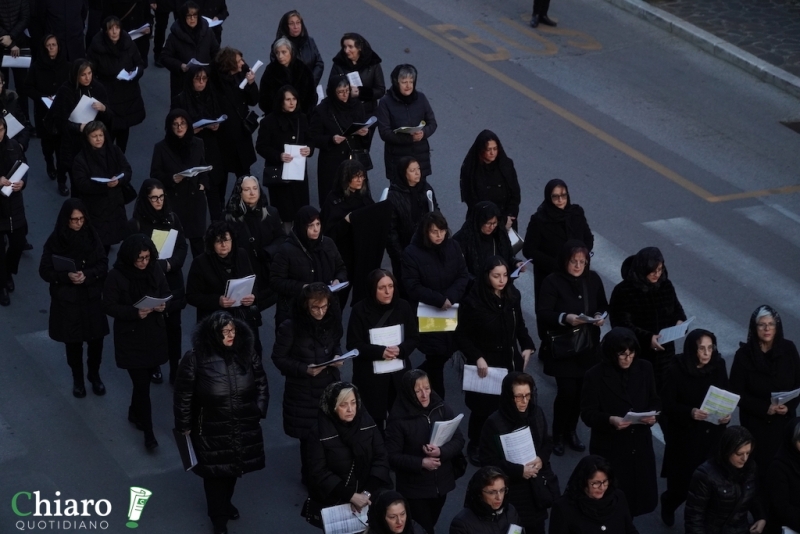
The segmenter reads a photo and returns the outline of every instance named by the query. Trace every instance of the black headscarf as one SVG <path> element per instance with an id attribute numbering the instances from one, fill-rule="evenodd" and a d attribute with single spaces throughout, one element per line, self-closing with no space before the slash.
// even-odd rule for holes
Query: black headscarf
<path id="1" fill-rule="evenodd" d="M 588 248 L 581 240 L 570 239 L 562 247 L 558 255 L 556 271 L 562 274 L 569 280 L 574 280 L 586 277 L 590 270 L 590 255 L 588 252 Z M 568 272 L 568 263 L 572 257 L 574 249 L 581 249 L 581 248 L 586 250 L 586 264 L 582 273 L 579 277 L 575 277 Z"/>
<path id="2" fill-rule="evenodd" d="M 435 408 L 443 402 L 436 392 L 431 389 L 430 394 L 430 401 L 427 407 L 423 407 L 419 401 L 414 390 L 417 380 L 428 377 L 427 373 L 423 370 L 419 369 L 413 369 L 404 373 L 401 379 L 400 393 L 398 396 L 398 400 L 404 407 L 407 413 L 416 415 L 421 413 L 427 415 Z"/>
<path id="3" fill-rule="evenodd" d="M 319 290 L 313 286 L 318 286 L 322 289 L 327 288 L 327 284 L 320 282 L 315 282 L 303 288 L 300 295 L 294 299 L 293 305 L 292 324 L 296 335 L 307 336 L 315 339 L 323 346 L 340 339 L 343 334 L 341 311 L 337 303 L 333 301 L 332 296 L 328 295 L 328 308 L 323 318 L 319 320 L 312 316 L 308 308 L 308 301 L 307 292 Z"/>
<path id="4" fill-rule="evenodd" d="M 185 104 L 188 104 L 186 111 L 196 120 L 205 119 L 218 119 L 222 114 L 222 110 L 217 98 L 211 82 L 211 71 L 209 66 L 203 66 L 191 65 L 184 78 L 183 92 L 186 97 Z M 202 72 L 209 78 L 203 91 L 199 92 L 194 89 L 193 81 L 196 75 Z M 190 122 L 190 129 L 193 131 Z"/>
<path id="5" fill-rule="evenodd" d="M 353 480 L 362 480 L 364 476 L 371 468 L 372 453 L 356 437 L 363 424 L 364 410 L 358 388 L 353 384 L 346 382 L 335 382 L 326 387 L 320 399 L 320 408 L 332 423 L 342 441 L 351 451 L 353 455 Z M 354 419 L 350 422 L 345 422 L 340 419 L 335 411 L 337 399 L 342 389 L 353 389 L 356 401 L 357 409 Z"/>
<path id="6" fill-rule="evenodd" d="M 290 41 L 295 49 L 298 50 L 304 46 L 308 40 L 308 34 L 305 22 L 302 16 L 295 10 L 290 10 L 281 17 L 276 34 L 276 40 L 282 37 L 284 37 Z M 302 27 L 301 33 L 296 37 L 291 36 L 288 24 L 289 20 L 292 16 L 296 16 L 300 19 Z"/>
<path id="7" fill-rule="evenodd" d="M 161 268 L 157 265 L 158 251 L 150 238 L 142 234 L 133 234 L 125 239 L 120 246 L 114 268 L 122 274 L 129 281 L 129 294 L 134 303 L 145 296 L 159 297 L 153 293 L 157 291 L 159 286 L 155 270 Z M 139 268 L 135 264 L 137 257 L 144 251 L 150 251 L 150 260 L 144 270 Z"/>
<path id="8" fill-rule="evenodd" d="M 34 59 L 38 69 L 47 72 L 58 72 L 65 68 L 64 66 L 68 64 L 65 55 L 66 52 L 62 42 L 54 34 L 49 34 L 39 43 L 39 55 Z M 51 39 L 56 39 L 58 46 L 58 51 L 55 58 L 51 59 L 46 47 L 46 42 Z"/>
<path id="9" fill-rule="evenodd" d="M 102 129 L 95 129 L 91 131 L 86 127 L 83 132 L 83 149 L 90 167 L 93 172 L 108 174 L 108 176 L 99 176 L 106 178 L 112 178 L 111 174 L 117 171 L 117 161 L 109 145 L 111 144 L 110 134 L 106 128 L 104 131 L 104 140 L 103 144 L 99 149 L 92 146 L 89 140 L 89 134 Z M 96 173 L 90 176 L 98 176 Z"/>
<path id="10" fill-rule="evenodd" d="M 218 310 L 203 319 L 197 326 L 192 337 L 193 347 L 204 345 L 213 349 L 215 353 L 224 359 L 228 363 L 235 360 L 238 365 L 238 372 L 243 375 L 247 373 L 251 366 L 250 360 L 253 352 L 253 336 L 249 326 L 244 322 L 233 317 L 228 311 Z M 233 345 L 229 347 L 224 345 L 222 330 L 229 325 L 233 325 L 236 331 Z M 203 350 L 198 352 L 202 356 L 206 356 Z"/>
<path id="11" fill-rule="evenodd" d="M 348 58 L 341 48 L 333 59 L 333 63 L 340 66 L 347 72 L 359 71 L 367 68 L 370 66 L 379 64 L 383 61 L 373 50 L 367 40 L 359 34 L 355 33 L 348 33 L 343 36 L 342 40 L 352 39 L 359 50 L 359 57 L 355 64 Z"/>
<path id="12" fill-rule="evenodd" d="M 467 153 L 462 163 L 461 170 L 461 179 L 466 179 L 470 185 L 475 183 L 475 175 L 477 170 L 482 167 L 486 167 L 495 168 L 499 167 L 502 171 L 504 166 L 511 165 L 513 168 L 513 163 L 507 155 L 499 138 L 493 131 L 486 129 L 479 133 Z M 481 158 L 486 146 L 489 141 L 495 141 L 498 148 L 498 153 L 496 159 L 490 163 L 484 163 Z M 462 196 L 462 201 L 466 200 Z"/>
<path id="13" fill-rule="evenodd" d="M 514 256 L 504 225 L 505 217 L 498 206 L 490 201 L 481 201 L 474 205 L 468 212 L 467 218 L 459 231 L 458 239 L 476 252 L 469 259 L 472 265 L 468 265 L 469 271 L 476 274 L 480 272 L 488 256 L 497 255 L 507 261 Z M 482 232 L 482 226 L 494 217 L 497 218 L 498 224 L 488 236 Z"/>
<path id="14" fill-rule="evenodd" d="M 668 279 L 668 275 L 664 258 L 660 250 L 656 247 L 645 247 L 634 255 L 627 258 L 623 263 L 621 270 L 622 277 L 631 283 L 642 292 L 647 292 L 653 290 L 658 290 L 661 284 Z M 646 279 L 648 275 L 656 270 L 660 263 L 663 267 L 662 273 L 657 282 L 653 283 Z"/>
<path id="15" fill-rule="evenodd" d="M 739 426 L 729 426 L 724 431 L 721 437 L 716 450 L 711 459 L 721 471 L 723 471 L 728 479 L 737 482 L 745 478 L 747 474 L 755 468 L 755 462 L 752 455 L 756 445 L 753 436 L 745 427 Z M 751 444 L 751 454 L 743 468 L 740 469 L 733 466 L 730 461 L 730 456 L 747 443 Z"/>
<path id="16" fill-rule="evenodd" d="M 190 37 L 195 44 L 199 42 L 205 32 L 209 30 L 208 22 L 200 15 L 200 7 L 195 3 L 190 1 L 182 4 L 177 10 L 178 16 L 175 21 L 178 26 L 186 35 Z M 197 23 L 194 28 L 190 27 L 186 21 L 186 17 L 190 9 L 194 9 L 197 11 L 198 15 Z"/>
<path id="17" fill-rule="evenodd" d="M 300 118 L 302 114 L 300 98 L 297 89 L 290 85 L 284 85 L 278 91 L 275 96 L 273 111 L 280 129 L 284 132 L 294 133 L 299 136 L 299 128 Z M 286 92 L 290 92 L 297 100 L 295 110 L 291 112 L 285 111 L 283 105 Z"/>
<path id="18" fill-rule="evenodd" d="M 500 508 L 495 511 L 483 498 L 483 488 L 491 484 L 490 477 L 495 478 L 504 478 L 508 488 L 508 478 L 499 468 L 491 466 L 484 466 L 477 470 L 473 475 L 469 481 L 464 500 L 464 506 L 469 509 L 478 517 L 485 520 L 491 520 L 505 513 L 509 504 L 507 493 Z"/>
<path id="19" fill-rule="evenodd" d="M 575 503 L 584 516 L 598 523 L 604 522 L 615 512 L 619 499 L 616 489 L 616 479 L 609 463 L 603 457 L 595 455 L 589 455 L 580 460 L 573 471 L 568 481 L 564 495 Z M 605 472 L 609 481 L 609 485 L 601 499 L 592 499 L 586 492 L 587 483 L 597 471 Z"/>
<path id="20" fill-rule="evenodd" d="M 314 206 L 304 206 L 296 212 L 292 229 L 292 232 L 296 238 L 305 249 L 310 252 L 314 251 L 322 237 L 322 231 L 317 239 L 313 240 L 308 237 L 307 230 L 308 225 L 315 220 L 320 219 L 320 213 Z"/>
<path id="21" fill-rule="evenodd" d="M 58 214 L 53 232 L 54 238 L 52 252 L 57 255 L 71 258 L 78 261 L 94 257 L 94 253 L 100 240 L 96 232 L 90 223 L 88 211 L 82 199 L 70 198 L 64 201 Z M 80 211 L 85 220 L 80 230 L 76 231 L 69 228 L 69 221 L 74 210 Z"/>
<path id="22" fill-rule="evenodd" d="M 571 200 L 568 188 L 565 182 L 559 179 L 551 179 L 546 185 L 544 191 L 544 199 L 537 209 L 537 214 L 544 220 L 548 220 L 554 222 L 563 222 L 567 220 L 568 213 L 571 207 Z M 556 187 L 563 187 L 567 195 L 567 203 L 564 209 L 556 207 L 551 198 L 551 194 Z"/>
<path id="23" fill-rule="evenodd" d="M 182 109 L 177 108 L 170 111 L 165 119 L 165 139 L 168 146 L 172 151 L 179 155 L 182 162 L 187 162 L 191 156 L 192 141 L 194 136 L 192 124 L 192 120 L 188 112 Z M 175 119 L 181 117 L 187 122 L 187 127 L 186 132 L 182 138 L 176 136 L 172 129 L 172 124 Z"/>
<path id="24" fill-rule="evenodd" d="M 378 499 L 370 505 L 368 513 L 369 534 L 393 534 L 393 531 L 388 526 L 385 518 L 388 508 L 393 504 L 399 502 L 404 505 L 406 513 L 406 522 L 403 530 L 401 534 L 413 534 L 414 530 L 410 507 L 405 498 L 399 493 L 395 491 L 387 491 L 382 493 Z"/>
<path id="25" fill-rule="evenodd" d="M 418 96 L 416 88 L 418 80 L 418 72 L 414 79 L 414 88 L 410 94 L 406 96 L 401 93 L 399 87 L 399 74 L 401 70 L 409 68 L 416 71 L 415 66 L 408 64 L 400 64 L 393 69 L 390 76 L 392 85 L 389 91 L 391 91 L 396 99 L 408 105 L 417 100 Z"/>
<path id="26" fill-rule="evenodd" d="M 494 255 L 486 258 L 482 263 L 474 284 L 470 291 L 470 298 L 479 303 L 485 308 L 491 310 L 492 316 L 497 317 L 498 311 L 516 306 L 520 298 L 520 294 L 512 284 L 507 283 L 500 296 L 496 294 L 491 284 L 490 273 L 493 269 L 504 264 L 510 275 L 510 269 L 505 261 L 505 259 L 498 255 Z M 505 314 L 499 314 L 501 319 L 505 318 Z M 500 328 L 499 324 L 496 328 Z"/>
<path id="27" fill-rule="evenodd" d="M 711 374 L 716 368 L 724 362 L 722 357 L 717 348 L 717 341 L 716 337 L 712 332 L 702 329 L 695 329 L 688 333 L 684 340 L 683 353 L 676 357 L 678 363 L 689 376 L 702 376 Z M 714 349 L 710 361 L 702 367 L 698 368 L 699 360 L 697 356 L 698 344 L 701 338 L 707 336 L 713 341 Z"/>
<path id="28" fill-rule="evenodd" d="M 80 58 L 73 61 L 69 74 L 69 86 L 77 91 L 77 97 L 76 102 L 83 96 L 92 97 L 92 87 L 95 83 L 96 75 L 94 72 L 93 64 L 85 58 Z M 81 66 L 88 63 L 93 72 L 92 81 L 88 86 L 83 86 L 79 81 L 79 73 Z"/>
<path id="29" fill-rule="evenodd" d="M 257 215 L 259 221 L 268 216 L 267 207 L 266 195 L 257 178 L 250 175 L 244 175 L 237 178 L 226 206 L 226 213 L 230 214 L 235 220 L 249 214 Z M 255 206 L 251 207 L 246 204 L 242 198 L 242 185 L 245 178 L 250 178 L 254 179 L 259 187 L 259 198 Z"/>
<path id="30" fill-rule="evenodd" d="M 514 371 L 507 374 L 504 378 L 502 383 L 499 404 L 499 411 L 505 419 L 513 423 L 518 427 L 530 426 L 536 432 L 535 425 L 533 424 L 534 412 L 537 401 L 537 389 L 534 380 L 529 374 L 517 371 Z M 525 412 L 520 412 L 517 407 L 514 399 L 513 386 L 515 381 L 518 382 L 523 381 L 529 385 L 531 390 L 531 399 Z"/>
<path id="31" fill-rule="evenodd" d="M 615 327 L 605 335 L 602 341 L 602 351 L 603 363 L 610 366 L 619 374 L 622 381 L 623 388 L 627 389 L 630 372 L 633 363 L 627 368 L 622 368 L 619 363 L 619 353 L 629 350 L 636 352 L 634 358 L 640 357 L 639 345 L 635 335 L 630 329 L 622 327 Z"/>
<path id="32" fill-rule="evenodd" d="M 156 179 L 149 178 L 143 181 L 138 193 L 133 212 L 133 218 L 142 221 L 146 221 L 154 226 L 163 226 L 171 224 L 169 199 L 166 195 L 166 191 L 163 184 Z M 161 189 L 165 194 L 161 210 L 156 210 L 148 199 L 150 191 L 155 188 Z"/>
<path id="33" fill-rule="evenodd" d="M 784 341 L 784 335 L 782 323 L 780 316 L 775 309 L 767 305 L 761 305 L 755 309 L 750 318 L 748 329 L 747 343 L 756 354 L 762 353 L 758 336 L 757 321 L 758 314 L 763 311 L 767 312 L 774 318 L 776 325 L 776 329 L 772 347 L 774 352 L 778 352 L 774 350 Z"/>
<path id="34" fill-rule="evenodd" d="M 337 96 L 336 91 L 342 78 L 338 77 L 330 77 L 327 83 L 326 90 L 327 100 L 332 108 L 340 113 L 349 112 L 355 108 L 359 102 L 358 98 L 355 98 L 351 95 L 349 82 L 347 85 L 348 91 L 348 99 L 346 102 L 342 102 Z M 345 129 L 350 126 L 339 125 Z M 342 120 L 337 117 L 337 120 L 341 121 Z"/>

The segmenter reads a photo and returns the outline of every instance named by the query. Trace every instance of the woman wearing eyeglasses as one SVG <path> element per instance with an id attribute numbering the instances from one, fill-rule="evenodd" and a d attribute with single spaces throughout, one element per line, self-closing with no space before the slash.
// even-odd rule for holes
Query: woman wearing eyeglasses
<path id="1" fill-rule="evenodd" d="M 200 7 L 191 0 L 182 4 L 175 13 L 175 20 L 171 27 L 169 35 L 158 59 L 170 72 L 170 98 L 174 97 L 182 90 L 184 78 L 190 66 L 189 62 L 193 59 L 200 63 L 211 64 L 220 48 L 219 42 L 205 19 L 200 16 Z"/>
<path id="2" fill-rule="evenodd" d="M 601 456 L 591 455 L 582 458 L 572 472 L 563 496 L 554 503 L 550 519 L 549 534 L 593 534 L 599 532 L 605 532 L 619 534 L 639 534 L 632 520 L 625 494 L 617 488 L 615 473 L 610 463 Z"/>
<path id="3" fill-rule="evenodd" d="M 638 356 L 639 346 L 635 334 L 627 329 L 618 327 L 613 329 L 602 339 L 602 361 L 586 372 L 581 395 L 581 419 L 591 429 L 590 454 L 603 456 L 613 465 L 618 477 L 620 488 L 625 494 L 632 516 L 647 514 L 656 508 L 658 497 L 656 467 L 651 428 L 658 421 L 655 415 L 625 416 L 630 412 L 640 414 L 661 410 L 661 401 L 656 392 L 655 383 L 651 364 Z"/>
<path id="4" fill-rule="evenodd" d="M 509 493 L 508 500 L 516 509 L 520 516 L 520 524 L 529 534 L 544 534 L 547 510 L 560 495 L 557 479 L 550 465 L 550 456 L 552 449 L 552 441 L 547 431 L 547 425 L 543 409 L 538 405 L 536 386 L 532 376 L 523 372 L 513 371 L 503 379 L 499 408 L 485 421 L 480 438 L 480 462 L 482 466 L 498 465 L 508 476 Z M 524 465 L 507 460 L 499 437 L 527 427 L 537 455 Z"/>
<path id="5" fill-rule="evenodd" d="M 150 177 L 162 183 L 171 207 L 181 222 L 186 237 L 189 241 L 193 258 L 203 252 L 203 237 L 207 226 L 205 189 L 208 185 L 208 173 L 201 173 L 194 176 L 187 176 L 181 173 L 195 167 L 206 165 L 203 142 L 195 137 L 190 116 L 184 109 L 172 109 L 165 119 L 165 138 L 154 145 L 150 171 Z"/>
<path id="6" fill-rule="evenodd" d="M 464 501 L 464 507 L 453 519 L 450 525 L 449 534 L 507 534 L 512 525 L 520 526 L 520 518 L 514 506 L 507 501 L 506 496 L 509 490 L 509 478 L 499 467 L 487 466 L 477 470 L 469 481 Z"/>
<path id="7" fill-rule="evenodd" d="M 171 294 L 166 278 L 158 262 L 158 252 L 150 238 L 141 234 L 134 234 L 125 239 L 120 247 L 114 267 L 108 274 L 103 291 L 103 308 L 106 314 L 114 318 L 114 347 L 117 367 L 127 370 L 133 385 L 131 403 L 128 412 L 128 420 L 144 433 L 144 445 L 149 451 L 159 446 L 154 433 L 151 412 L 150 389 L 152 369 L 168 361 L 168 345 L 164 313 L 173 311 L 174 304 L 170 301 L 154 307 L 141 308 L 134 305 L 144 297 L 165 298 Z"/>

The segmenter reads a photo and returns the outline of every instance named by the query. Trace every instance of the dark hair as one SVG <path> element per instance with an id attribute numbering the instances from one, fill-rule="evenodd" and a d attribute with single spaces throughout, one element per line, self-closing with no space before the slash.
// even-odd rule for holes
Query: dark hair
<path id="1" fill-rule="evenodd" d="M 396 292 L 398 288 L 397 280 L 391 271 L 379 268 L 370 272 L 367 277 L 367 284 L 369 295 L 372 299 L 375 299 L 377 291 L 377 287 L 380 280 L 386 277 L 390 278 L 395 287 Z"/>
<path id="2" fill-rule="evenodd" d="M 404 156 L 397 161 L 396 166 L 396 172 L 400 183 L 406 186 L 407 182 L 406 173 L 409 166 L 413 163 L 419 163 L 416 157 L 412 156 Z"/>
<path id="3" fill-rule="evenodd" d="M 522 372 L 524 373 L 520 373 L 513 378 L 511 383 L 511 387 L 517 386 L 526 385 L 530 387 L 532 394 L 536 387 L 534 379 L 530 374 Z"/>
<path id="4" fill-rule="evenodd" d="M 364 179 L 361 190 L 358 191 L 357 194 L 370 196 L 367 171 L 363 164 L 356 159 L 345 159 L 340 164 L 337 171 L 338 177 L 338 187 L 345 196 L 351 195 L 349 188 L 350 181 L 357 175 L 362 174 Z"/>
<path id="5" fill-rule="evenodd" d="M 332 293 L 328 285 L 321 282 L 313 282 L 302 288 L 300 296 L 304 307 L 307 312 L 307 306 L 310 301 L 327 299 L 329 304 L 331 303 Z"/>
<path id="6" fill-rule="evenodd" d="M 94 132 L 100 130 L 104 133 L 105 138 L 105 142 L 108 142 L 109 133 L 104 123 L 98 120 L 95 120 L 88 123 L 84 128 L 83 132 L 86 139 Z"/>
<path id="7" fill-rule="evenodd" d="M 621 327 L 615 327 L 604 336 L 602 343 L 602 352 L 604 360 L 615 367 L 619 367 L 618 358 L 618 354 L 628 351 L 633 351 L 637 357 L 640 352 L 639 344 L 634 332 L 627 328 Z"/>
<path id="8" fill-rule="evenodd" d="M 751 444 L 751 459 L 752 453 L 755 448 L 754 438 L 748 429 L 742 426 L 729 426 L 724 431 L 720 438 L 714 461 L 720 466 L 726 467 L 730 465 L 730 456 L 747 444 Z M 748 463 L 752 464 L 749 458 Z"/>
<path id="9" fill-rule="evenodd" d="M 79 80 L 82 73 L 88 68 L 94 70 L 94 64 L 90 60 L 83 58 L 79 58 L 74 62 L 72 71 L 75 77 L 75 89 L 81 84 Z"/>
<path id="10" fill-rule="evenodd" d="M 105 31 L 109 31 L 112 27 L 116 26 L 121 29 L 121 22 L 119 18 L 115 16 L 108 16 L 103 22 L 103 27 Z"/>
<path id="11" fill-rule="evenodd" d="M 588 271 L 590 267 L 589 265 L 590 261 L 590 252 L 588 248 L 581 243 L 573 243 L 570 247 L 568 251 L 564 255 L 564 263 L 563 267 L 565 271 L 568 269 L 569 262 L 571 261 L 574 256 L 580 253 L 584 253 L 586 260 L 585 271 Z"/>
<path id="12" fill-rule="evenodd" d="M 278 113 L 285 113 L 283 106 L 285 98 L 285 95 L 287 92 L 293 95 L 297 101 L 295 111 L 299 111 L 300 107 L 300 97 L 299 93 L 296 88 L 291 85 L 287 84 L 279 88 L 279 89 L 275 96 L 274 107 L 274 111 Z"/>
<path id="13" fill-rule="evenodd" d="M 143 183 L 142 188 L 145 194 L 149 196 L 151 192 L 155 189 L 161 189 L 162 191 L 166 191 L 165 187 L 159 180 L 155 179 L 148 179 Z"/>
<path id="14" fill-rule="evenodd" d="M 436 211 L 425 213 L 420 222 L 418 231 L 421 232 L 422 242 L 425 247 L 429 248 L 433 246 L 429 239 L 428 234 L 432 226 L 435 226 L 441 230 L 445 230 L 449 236 L 449 229 L 447 221 L 440 211 Z"/>
<path id="15" fill-rule="evenodd" d="M 227 73 L 235 71 L 238 69 L 238 65 L 237 56 L 244 57 L 240 50 L 227 46 L 220 49 L 216 55 L 215 60 L 218 70 L 223 73 Z"/>
<path id="16" fill-rule="evenodd" d="M 589 480 L 598 472 L 603 472 L 607 477 L 610 482 L 606 492 L 613 491 L 616 487 L 616 479 L 611 464 L 604 457 L 597 455 L 590 455 L 581 459 L 574 469 L 569 479 L 565 490 L 564 495 L 573 500 L 576 500 L 583 496 Z"/>
<path id="17" fill-rule="evenodd" d="M 235 227 L 230 223 L 226 221 L 213 221 L 206 231 L 204 237 L 205 252 L 211 254 L 215 254 L 214 245 L 217 241 L 224 238 L 226 234 L 229 234 L 232 240 L 231 254 L 235 254 L 236 250 L 236 236 Z"/>
<path id="18" fill-rule="evenodd" d="M 289 38 L 290 35 L 288 26 L 289 20 L 293 15 L 299 18 L 302 26 L 301 32 L 299 36 L 307 36 L 307 31 L 304 19 L 297 10 L 290 10 L 281 17 L 276 34 L 276 40 L 281 37 L 285 37 Z"/>
<path id="19" fill-rule="evenodd" d="M 191 0 L 189 0 L 181 5 L 179 9 L 179 14 L 182 18 L 186 18 L 189 11 L 193 9 L 197 11 L 199 15 L 200 8 L 198 4 Z"/>
<path id="20" fill-rule="evenodd" d="M 484 466 L 476 472 L 475 476 L 479 477 L 481 488 L 484 488 L 493 484 L 498 478 L 502 479 L 508 488 L 509 482 L 509 477 L 500 468 L 493 466 Z"/>
<path id="21" fill-rule="evenodd" d="M 358 33 L 345 33 L 340 40 L 340 48 L 343 49 L 345 40 L 354 40 L 354 45 L 359 51 L 359 52 L 363 51 L 366 40 Z"/>
<path id="22" fill-rule="evenodd" d="M 486 289 L 493 291 L 491 285 L 490 274 L 493 269 L 499 266 L 505 266 L 508 275 L 511 275 L 509 267 L 505 259 L 498 255 L 494 255 L 489 257 L 484 261 L 481 276 L 481 280 Z M 507 295 L 510 284 L 507 284 L 503 289 L 504 296 Z"/>

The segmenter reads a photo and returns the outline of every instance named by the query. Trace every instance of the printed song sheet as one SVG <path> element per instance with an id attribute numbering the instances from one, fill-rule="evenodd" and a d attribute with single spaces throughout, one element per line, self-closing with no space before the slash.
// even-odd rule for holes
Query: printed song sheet
<path id="1" fill-rule="evenodd" d="M 349 282 L 345 281 L 344 282 L 340 282 L 336 284 L 333 284 L 328 286 L 331 292 L 336 292 L 349 286 Z"/>
<path id="2" fill-rule="evenodd" d="M 503 378 L 508 374 L 507 369 L 503 368 L 488 367 L 488 376 L 482 378 L 478 376 L 477 366 L 465 365 L 464 369 L 462 387 L 463 390 L 495 395 L 500 395 Z"/>
<path id="3" fill-rule="evenodd" d="M 400 324 L 386 327 L 369 329 L 370 344 L 387 347 L 400 345 L 404 339 L 403 325 Z"/>
<path id="4" fill-rule="evenodd" d="M 412 134 L 417 132 L 422 131 L 425 125 L 425 121 L 421 121 L 418 126 L 410 126 L 397 128 L 393 132 L 397 134 L 401 133 L 408 134 Z"/>
<path id="5" fill-rule="evenodd" d="M 777 405 L 782 405 L 800 396 L 800 388 L 795 390 L 786 392 L 775 392 L 771 393 L 771 400 L 772 404 Z"/>
<path id="6" fill-rule="evenodd" d="M 9 55 L 3 55 L 2 62 L 2 67 L 7 68 L 12 68 L 29 69 L 31 65 L 32 59 L 29 53 L 27 56 L 21 55 L 15 58 Z"/>
<path id="7" fill-rule="evenodd" d="M 628 412 L 623 418 L 624 421 L 629 422 L 633 424 L 646 424 L 640 421 L 640 419 L 645 417 L 656 416 L 661 413 L 657 411 L 650 411 L 648 412 L 643 412 L 639 413 L 635 412 Z"/>
<path id="8" fill-rule="evenodd" d="M 150 27 L 150 25 L 148 24 L 144 24 L 143 26 L 134 30 L 129 31 L 129 35 L 133 41 L 145 35 L 144 31 Z"/>
<path id="9" fill-rule="evenodd" d="M 507 534 L 522 534 L 524 529 L 520 526 L 515 524 L 511 524 L 508 529 Z"/>
<path id="10" fill-rule="evenodd" d="M 402 370 L 405 368 L 405 361 L 399 357 L 395 359 L 387 360 L 379 360 L 373 361 L 373 371 L 375 375 L 381 374 L 385 374 L 394 372 Z"/>
<path id="11" fill-rule="evenodd" d="M 454 304 L 451 308 L 444 310 L 423 303 L 419 303 L 417 313 L 420 333 L 455 331 L 458 323 L 458 304 Z"/>
<path id="12" fill-rule="evenodd" d="M 363 87 L 363 83 L 358 71 L 353 71 L 346 74 L 347 78 L 351 86 L 356 87 Z"/>
<path id="13" fill-rule="evenodd" d="M 693 316 L 686 321 L 678 325 L 662 329 L 659 334 L 661 336 L 658 340 L 659 344 L 663 345 L 664 344 L 681 338 L 685 336 L 691 323 L 694 321 L 695 317 Z"/>
<path id="14" fill-rule="evenodd" d="M 172 299 L 172 295 L 168 295 L 167 297 L 163 298 L 159 298 L 151 297 L 147 296 L 143 297 L 132 306 L 136 307 L 138 309 L 151 309 L 159 306 L 167 302 Z"/>
<path id="15" fill-rule="evenodd" d="M 83 95 L 76 106 L 71 113 L 68 120 L 74 123 L 81 124 L 85 124 L 94 120 L 97 114 L 97 110 L 93 109 L 92 105 L 98 102 L 96 99 Z"/>
<path id="16" fill-rule="evenodd" d="M 216 124 L 223 122 L 227 119 L 227 115 L 223 114 L 219 118 L 215 119 L 201 119 L 193 123 L 192 127 L 196 129 L 202 127 L 209 125 Z"/>
<path id="17" fill-rule="evenodd" d="M 193 167 L 176 174 L 189 178 L 196 176 L 201 173 L 211 171 L 213 168 L 212 164 L 207 166 L 203 166 Z"/>
<path id="18" fill-rule="evenodd" d="M 328 361 L 318 364 L 312 364 L 307 367 L 312 368 L 323 367 L 337 362 L 344 361 L 357 357 L 359 354 L 358 350 L 355 349 L 342 355 L 336 357 Z"/>
<path id="19" fill-rule="evenodd" d="M 283 163 L 281 180 L 285 181 L 303 181 L 305 177 L 306 162 L 306 158 L 300 154 L 300 150 L 307 147 L 300 145 L 294 145 L 284 144 L 284 152 L 288 154 L 293 158 L 291 162 L 285 162 Z"/>
<path id="20" fill-rule="evenodd" d="M 53 96 L 44 96 L 40 98 L 42 101 L 48 109 L 51 108 L 52 105 L 55 97 Z"/>
<path id="21" fill-rule="evenodd" d="M 11 113 L 7 113 L 4 117 L 6 121 L 7 129 L 6 135 L 10 138 L 13 138 L 25 128 Z"/>
<path id="22" fill-rule="evenodd" d="M 517 278 L 519 277 L 521 273 L 521 269 L 533 261 L 532 259 L 527 259 L 521 266 L 516 269 L 511 273 L 510 278 Z"/>
<path id="23" fill-rule="evenodd" d="M 608 312 L 604 312 L 600 317 L 588 316 L 582 313 L 576 318 L 584 321 L 584 322 L 593 324 L 598 322 L 608 317 Z"/>
<path id="24" fill-rule="evenodd" d="M 225 296 L 227 298 L 236 300 L 232 307 L 241 306 L 241 299 L 248 295 L 253 294 L 253 289 L 256 278 L 254 274 L 246 277 L 238 279 L 232 279 L 227 281 Z"/>
<path id="25" fill-rule="evenodd" d="M 511 433 L 499 436 L 503 448 L 505 459 L 509 462 L 521 465 L 525 465 L 535 460 L 536 456 L 536 452 L 529 427 L 526 426 Z"/>
<path id="26" fill-rule="evenodd" d="M 706 421 L 712 424 L 719 425 L 719 420 L 733 413 L 739 402 L 740 396 L 711 385 L 699 409 L 708 414 Z"/>
<path id="27" fill-rule="evenodd" d="M 433 426 L 429 444 L 439 447 L 449 442 L 458 428 L 464 415 L 460 414 L 453 419 L 448 421 L 436 421 Z"/>
<path id="28" fill-rule="evenodd" d="M 324 533 L 327 534 L 355 534 L 363 532 L 367 526 L 368 506 L 363 508 L 359 514 L 352 510 L 349 503 L 326 508 L 321 511 Z"/>
<path id="29" fill-rule="evenodd" d="M 117 74 L 117 79 L 124 81 L 129 81 L 134 80 L 138 73 L 138 66 L 134 70 L 129 72 L 123 69 Z"/>
<path id="30" fill-rule="evenodd" d="M 120 179 L 124 177 L 124 173 L 122 173 L 118 175 L 110 178 L 100 177 L 91 177 L 90 180 L 100 183 L 107 183 Z"/>
<path id="31" fill-rule="evenodd" d="M 214 20 L 208 17 L 203 16 L 202 18 L 206 20 L 208 22 L 209 28 L 212 28 L 223 24 L 224 20 L 225 19 L 222 19 Z"/>

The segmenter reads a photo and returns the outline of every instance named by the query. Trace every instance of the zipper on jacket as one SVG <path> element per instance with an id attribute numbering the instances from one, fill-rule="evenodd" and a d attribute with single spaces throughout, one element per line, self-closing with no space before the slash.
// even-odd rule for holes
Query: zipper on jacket
<path id="1" fill-rule="evenodd" d="M 202 435 L 203 415 L 203 410 L 204 410 L 201 406 L 200 411 L 199 419 L 198 423 L 199 427 L 198 432 L 198 436 Z"/>

